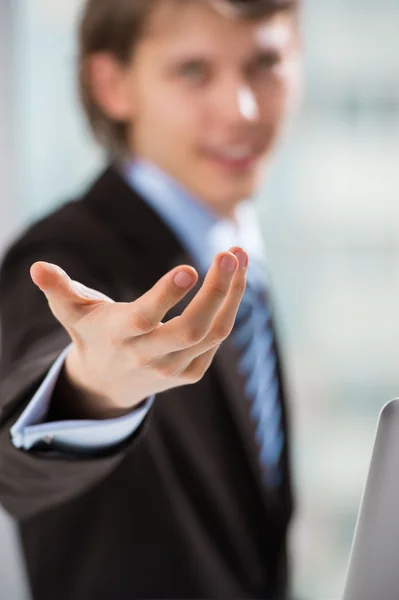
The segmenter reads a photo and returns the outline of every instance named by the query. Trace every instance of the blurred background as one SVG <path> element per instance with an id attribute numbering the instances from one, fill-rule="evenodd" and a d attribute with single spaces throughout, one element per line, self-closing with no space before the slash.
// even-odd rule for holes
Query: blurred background
<path id="1" fill-rule="evenodd" d="M 295 437 L 293 450 L 299 506 L 292 537 L 296 593 L 306 600 L 335 600 L 341 596 L 358 507 L 367 473 L 378 415 L 385 402 L 399 395 L 399 357 L 395 351 L 399 330 L 399 79 L 399 0 L 305 0 L 304 21 L 306 94 L 297 120 L 283 144 L 271 176 L 257 198 L 267 247 L 292 402 Z M 0 0 L 0 251 L 23 226 L 77 193 L 95 173 L 104 158 L 92 142 L 79 111 L 74 78 L 75 43 L 74 26 L 81 0 Z M 0 512 L 0 598 L 7 600 L 29 600 L 12 523 Z"/>

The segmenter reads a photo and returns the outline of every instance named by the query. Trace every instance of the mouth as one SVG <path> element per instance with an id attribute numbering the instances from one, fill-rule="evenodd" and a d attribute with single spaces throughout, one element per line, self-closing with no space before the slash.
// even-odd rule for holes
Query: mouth
<path id="1" fill-rule="evenodd" d="M 262 153 L 252 145 L 243 145 L 233 145 L 215 150 L 207 150 L 205 154 L 214 164 L 226 170 L 240 172 L 250 171 L 252 169 L 257 165 L 261 158 Z"/>

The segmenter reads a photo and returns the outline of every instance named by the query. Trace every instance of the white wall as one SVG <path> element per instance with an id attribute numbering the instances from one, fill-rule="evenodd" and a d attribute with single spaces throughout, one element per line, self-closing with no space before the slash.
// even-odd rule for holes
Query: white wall
<path id="1" fill-rule="evenodd" d="M 94 143 L 86 125 L 80 106 L 76 83 L 76 21 L 83 0 L 56 1 L 52 0 L 15 0 L 15 51 L 14 63 L 17 76 L 15 88 L 18 126 L 18 192 L 24 220 L 35 218 L 78 193 L 97 171 L 102 159 L 102 153 Z"/>
<path id="2" fill-rule="evenodd" d="M 15 189 L 15 171 L 16 173 L 13 121 L 14 112 L 13 107 L 12 52 L 12 0 L 1 0 L 0 7 L 0 148 L 0 254 L 18 226 L 19 209 Z M 19 549 L 12 521 L 0 508 L 0 598 L 6 600 L 27 600 L 28 596 L 27 587 L 25 583 L 25 574 L 21 562 Z"/>
<path id="3" fill-rule="evenodd" d="M 14 181 L 13 172 L 15 167 L 14 156 L 14 147 L 12 121 L 13 109 L 13 85 L 11 64 L 12 58 L 12 29 L 11 8 L 12 0 L 1 0 L 0 5 L 0 129 L 0 243 L 0 251 L 6 241 L 10 236 L 17 220 L 16 215 L 17 211 L 16 200 L 14 192 Z"/>

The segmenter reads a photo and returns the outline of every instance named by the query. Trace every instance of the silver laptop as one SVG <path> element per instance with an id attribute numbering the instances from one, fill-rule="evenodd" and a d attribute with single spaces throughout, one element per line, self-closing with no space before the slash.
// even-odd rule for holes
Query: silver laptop
<path id="1" fill-rule="evenodd" d="M 380 414 L 375 442 L 366 485 L 361 503 L 351 552 L 344 596 L 344 600 L 399 600 L 399 399 L 395 399 L 385 405 Z"/>

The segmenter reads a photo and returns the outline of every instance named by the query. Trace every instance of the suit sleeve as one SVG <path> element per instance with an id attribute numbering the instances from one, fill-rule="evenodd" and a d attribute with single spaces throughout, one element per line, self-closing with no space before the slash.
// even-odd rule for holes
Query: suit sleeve
<path id="1" fill-rule="evenodd" d="M 111 284 L 104 281 L 101 268 L 84 259 L 82 253 L 43 243 L 29 244 L 24 239 L 15 244 L 7 253 L 0 270 L 0 316 L 1 338 L 0 377 L 0 501 L 8 512 L 17 519 L 23 520 L 82 494 L 89 488 L 108 476 L 143 437 L 150 416 L 130 438 L 95 455 L 83 458 L 78 454 L 39 446 L 28 452 L 15 446 L 12 442 L 10 430 L 25 410 L 60 354 L 71 341 L 67 333 L 51 313 L 45 296 L 32 282 L 29 271 L 32 264 L 38 260 L 42 260 L 58 264 L 73 278 L 112 297 L 114 291 Z"/>

